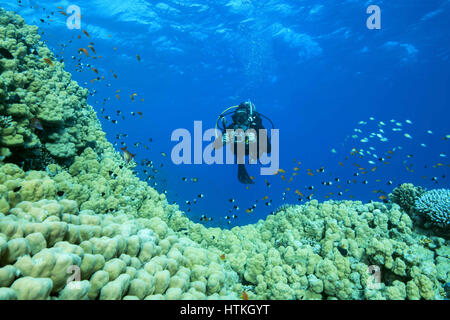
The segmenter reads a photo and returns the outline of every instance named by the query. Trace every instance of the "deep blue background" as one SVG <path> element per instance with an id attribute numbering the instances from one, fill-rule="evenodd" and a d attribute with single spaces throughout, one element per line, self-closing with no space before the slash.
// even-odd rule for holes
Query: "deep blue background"
<path id="1" fill-rule="evenodd" d="M 65 60 L 66 68 L 81 85 L 97 92 L 88 101 L 99 112 L 105 107 L 104 114 L 120 121 L 117 125 L 100 118 L 111 142 L 125 141 L 139 164 L 142 159 L 152 159 L 159 172 L 155 175 L 158 191 L 166 190 L 169 201 L 179 203 L 182 210 L 193 209 L 188 215 L 197 221 L 202 214 L 215 219 L 207 225 L 224 225 L 232 205 L 227 200 L 234 197 L 240 209 L 231 226 L 253 222 L 264 217 L 283 203 L 299 203 L 293 190 L 298 189 L 306 196 L 312 194 L 305 186 L 315 186 L 314 197 L 322 202 L 330 191 L 333 199 L 378 200 L 380 190 L 389 193 L 398 183 L 409 182 L 429 188 L 448 187 L 449 141 L 442 138 L 449 134 L 450 50 L 450 0 L 349 1 L 287 1 L 210 1 L 103 1 L 97 0 L 79 4 L 82 11 L 82 28 L 90 33 L 90 39 L 79 30 L 68 30 L 65 25 L 66 17 L 58 13 L 58 7 L 77 3 L 63 1 L 42 2 L 24 1 L 19 8 L 16 1 L 2 1 L 2 5 L 21 14 L 29 24 L 37 24 L 51 50 Z M 193 120 L 202 120 L 204 128 L 212 128 L 221 110 L 251 98 L 259 111 L 271 118 L 280 132 L 280 165 L 288 181 L 296 162 L 301 161 L 299 174 L 289 183 L 282 181 L 281 176 L 261 177 L 258 166 L 247 167 L 257 183 L 248 189 L 236 181 L 236 166 L 214 165 L 173 165 L 170 160 L 170 151 L 175 144 L 169 140 L 172 130 L 185 128 L 193 132 Z M 366 9 L 369 4 L 380 5 L 382 12 L 382 30 L 366 29 Z M 353 147 L 368 150 L 372 146 L 379 157 L 386 157 L 388 150 L 401 147 L 385 164 L 367 154 L 362 160 L 357 155 L 344 162 Z M 104 81 L 89 83 L 97 75 L 86 67 L 80 72 L 75 72 L 78 58 L 98 69 Z M 387 142 L 374 138 L 364 144 L 360 140 L 379 130 L 379 120 L 387 124 L 383 128 Z M 79 47 L 87 48 L 91 40 L 100 59 L 87 58 L 77 53 Z M 402 123 L 403 132 L 392 132 L 391 118 Z M 189 207 L 184 201 L 195 199 L 199 193 L 206 196 Z M 368 173 L 353 177 L 359 171 L 355 163 L 367 169 Z M 199 182 L 182 182 L 181 177 L 197 177 Z M 274 201 L 269 208 L 261 200 L 265 195 Z M 281 198 L 285 187 L 291 187 L 285 202 Z M 125 122 L 115 115 L 117 109 L 127 116 Z M 257 208 L 250 214 L 244 211 L 257 201 Z M 137 142 L 148 145 L 150 150 L 132 146 Z M 116 140 L 116 133 L 127 133 L 128 138 Z M 145 113 L 142 118 L 130 115 L 130 111 Z M 333 181 L 333 186 L 322 186 L 321 181 Z M 316 174 L 312 177 L 306 174 L 307 167 Z M 323 166 L 326 172 L 318 174 L 315 170 Z M 137 92 L 134 103 L 128 96 Z M 349 179 L 356 179 L 357 183 L 346 184 Z M 414 139 L 407 139 L 403 133 L 409 133 Z M 358 125 L 358 121 L 366 121 L 367 125 Z M 363 133 L 354 132 L 354 128 L 362 129 Z M 120 101 L 114 96 L 120 90 Z M 146 177 L 139 166 L 140 177 Z M 119 76 L 114 80 L 111 70 Z M 270 188 L 263 181 L 268 178 Z M 407 118 L 414 124 L 404 123 Z M 438 162 L 444 165 L 434 168 Z"/>

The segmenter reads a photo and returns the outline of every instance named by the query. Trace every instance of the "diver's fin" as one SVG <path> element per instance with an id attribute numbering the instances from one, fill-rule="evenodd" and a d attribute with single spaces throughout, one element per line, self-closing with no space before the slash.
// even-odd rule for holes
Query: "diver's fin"
<path id="1" fill-rule="evenodd" d="M 238 164 L 238 179 L 241 183 L 246 184 L 254 184 L 254 182 L 250 178 L 244 164 Z"/>

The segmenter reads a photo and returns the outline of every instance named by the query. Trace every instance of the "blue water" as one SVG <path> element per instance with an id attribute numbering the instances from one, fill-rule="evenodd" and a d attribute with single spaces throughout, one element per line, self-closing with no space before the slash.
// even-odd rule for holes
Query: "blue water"
<path id="1" fill-rule="evenodd" d="M 198 222 L 202 214 L 214 220 L 202 223 L 212 226 L 231 226 L 247 224 L 264 218 L 280 205 L 301 203 L 295 190 L 320 201 L 328 199 L 379 200 L 401 182 L 410 182 L 428 188 L 448 188 L 450 140 L 443 138 L 449 134 L 450 104 L 450 0 L 426 0 L 372 1 L 363 0 L 329 1 L 192 1 L 97 0 L 74 3 L 67 1 L 21 1 L 20 7 L 16 1 L 2 1 L 1 5 L 22 15 L 28 24 L 36 24 L 48 45 L 64 62 L 73 79 L 90 90 L 89 102 L 97 111 L 108 138 L 120 153 L 123 140 L 138 164 L 144 159 L 152 160 L 158 173 L 152 173 L 150 168 L 138 165 L 135 169 L 141 178 L 146 179 L 145 169 L 156 177 L 148 182 L 160 192 L 166 191 L 169 201 L 178 203 L 187 216 Z M 219 112 L 250 98 L 261 113 L 271 118 L 280 132 L 280 168 L 286 170 L 284 182 L 279 175 L 259 176 L 259 165 L 247 166 L 249 174 L 255 176 L 255 184 L 248 188 L 237 181 L 237 167 L 232 165 L 173 165 L 169 155 L 175 144 L 169 138 L 175 129 L 186 128 L 193 134 L 194 121 L 202 121 L 204 129 L 213 128 Z M 90 34 L 90 39 L 80 30 L 66 28 L 67 17 L 59 13 L 58 5 L 64 10 L 71 4 L 79 4 L 81 11 L 81 28 Z M 371 3 L 381 7 L 381 30 L 368 30 L 366 9 Z M 376 137 L 360 142 L 372 133 L 379 133 L 380 128 L 384 130 L 385 143 Z M 349 155 L 353 148 L 369 150 L 373 155 Z M 238 215 L 229 225 L 223 217 L 232 214 Z M 88 46 L 90 41 L 101 58 L 97 59 Z M 198 178 L 198 182 L 182 182 L 182 177 Z M 87 48 L 90 58 L 78 52 L 78 48 Z M 118 120 L 117 125 L 100 116 L 109 116 Z M 295 166 L 301 168 L 289 184 Z M 244 211 L 256 203 L 256 208 L 251 214 Z M 196 204 L 186 205 L 186 200 L 198 199 Z M 125 138 L 115 139 L 118 133 L 129 135 Z M 103 76 L 105 80 L 90 82 L 94 78 Z M 98 76 L 86 64 L 99 70 Z M 285 201 L 282 194 L 289 187 Z M 315 176 L 306 174 L 308 167 Z M 321 184 L 332 181 L 331 187 Z M 144 114 L 132 116 L 131 111 Z M 324 173 L 316 172 L 323 166 Z M 135 92 L 134 101 L 129 97 Z M 271 206 L 264 205 L 271 199 Z M 237 200 L 231 205 L 230 198 Z"/>

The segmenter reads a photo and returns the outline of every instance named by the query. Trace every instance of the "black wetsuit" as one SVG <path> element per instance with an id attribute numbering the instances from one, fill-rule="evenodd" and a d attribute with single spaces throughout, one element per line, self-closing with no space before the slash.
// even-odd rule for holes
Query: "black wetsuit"
<path id="1" fill-rule="evenodd" d="M 264 152 L 269 154 L 271 151 L 271 145 L 267 135 L 259 136 L 259 130 L 264 128 L 261 117 L 258 112 L 255 111 L 251 112 L 249 103 L 242 103 L 236 110 L 232 117 L 233 122 L 223 130 L 222 135 L 226 134 L 226 130 L 235 130 L 242 129 L 244 132 L 249 129 L 254 129 L 256 134 L 256 150 L 257 154 L 252 156 L 255 160 L 260 158 Z M 240 165 L 238 162 L 238 179 L 241 183 L 248 184 L 255 184 L 249 176 L 246 169 L 245 164 L 241 163 Z M 250 148 L 248 139 L 245 136 L 245 156 L 250 155 Z M 243 143 L 243 142 L 236 141 L 235 137 L 233 149 L 237 161 L 237 157 L 238 144 Z M 266 150 L 260 150 L 260 144 L 261 142 L 266 144 Z M 242 158 L 240 162 L 245 162 Z M 262 141 L 263 138 L 266 142 Z"/>

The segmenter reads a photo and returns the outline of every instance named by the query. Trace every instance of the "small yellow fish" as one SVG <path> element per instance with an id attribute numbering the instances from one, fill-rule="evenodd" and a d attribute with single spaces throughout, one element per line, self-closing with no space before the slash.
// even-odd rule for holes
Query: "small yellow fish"
<path id="1" fill-rule="evenodd" d="M 88 58 L 89 56 L 88 51 L 84 48 L 80 48 L 78 49 L 79 53 L 80 51 L 84 53 Z"/>
<path id="2" fill-rule="evenodd" d="M 124 154 L 123 155 L 124 159 L 128 164 L 135 156 L 135 154 L 130 153 L 126 148 L 126 147 L 120 149 L 122 150 Z"/>
<path id="3" fill-rule="evenodd" d="M 93 46 L 92 45 L 88 45 L 88 46 L 92 51 L 95 55 L 96 53 L 96 52 Z"/>
<path id="4" fill-rule="evenodd" d="M 51 66 L 54 66 L 53 62 L 48 58 L 45 58 L 43 59 L 44 61 L 45 62 Z"/>
<path id="5" fill-rule="evenodd" d="M 304 197 L 304 195 L 297 189 L 296 188 L 295 193 L 301 196 L 302 197 Z"/>

